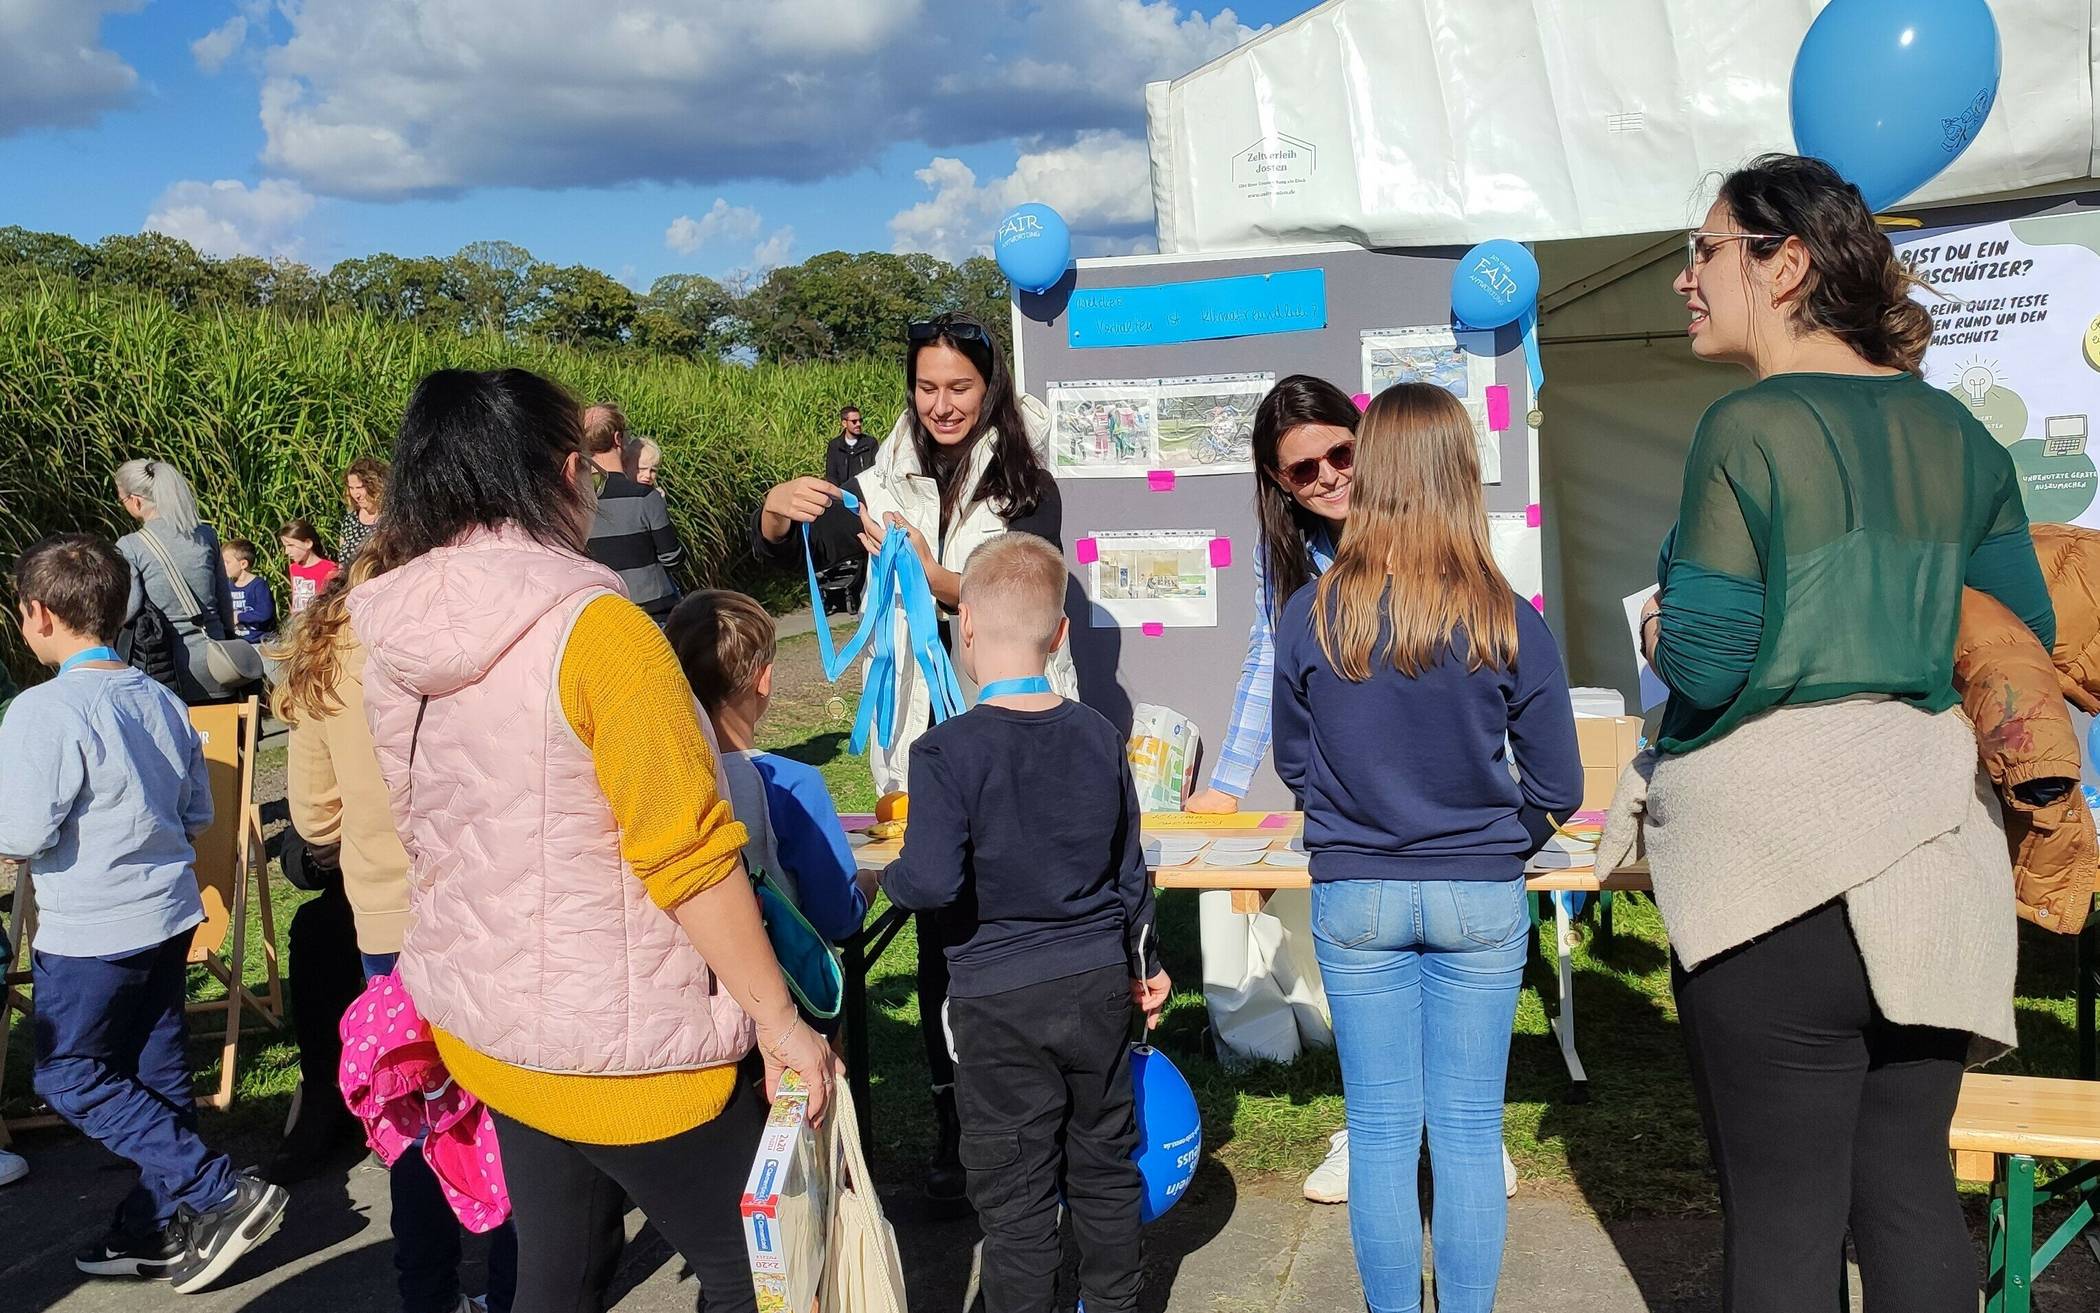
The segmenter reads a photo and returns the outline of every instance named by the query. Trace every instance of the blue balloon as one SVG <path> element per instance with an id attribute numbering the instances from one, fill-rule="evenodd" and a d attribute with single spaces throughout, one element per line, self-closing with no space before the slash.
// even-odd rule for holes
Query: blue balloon
<path id="1" fill-rule="evenodd" d="M 1507 239 L 1496 239 L 1475 246 L 1462 257 L 1453 272 L 1452 305 L 1454 314 L 1461 324 L 1478 329 L 1494 329 L 1514 322 L 1535 309 L 1541 280 L 1536 260 L 1524 245 Z"/>
<path id="2" fill-rule="evenodd" d="M 1131 1052 L 1131 1069 L 1139 1143 L 1133 1155 L 1143 1178 L 1142 1221 L 1149 1223 L 1169 1210 L 1185 1192 L 1195 1173 L 1202 1146 L 1201 1123 L 1193 1091 L 1184 1077 L 1165 1055 L 1147 1045 L 1136 1045 Z"/>
<path id="3" fill-rule="evenodd" d="M 1986 0 L 1832 0 L 1815 19 L 1797 54 L 1791 78 L 1790 113 L 1797 151 L 1826 161 L 1862 192 L 1869 207 L 1877 211 L 1898 203 L 1943 171 L 1972 143 L 1992 109 L 2001 77 L 2002 55 L 1998 29 Z"/>
<path id="4" fill-rule="evenodd" d="M 1026 203 L 1014 209 L 1001 220 L 994 243 L 995 258 L 1001 270 L 1021 290 L 1040 294 L 1055 286 L 1063 276 L 1072 256 L 1069 226 L 1053 208 L 1039 203 Z"/>

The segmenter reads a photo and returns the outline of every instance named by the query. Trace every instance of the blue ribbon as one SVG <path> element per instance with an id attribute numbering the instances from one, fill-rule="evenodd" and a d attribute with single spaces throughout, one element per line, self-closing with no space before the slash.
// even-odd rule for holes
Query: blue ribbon
<path id="1" fill-rule="evenodd" d="M 1537 396 L 1543 385 L 1543 372 L 1538 333 L 1537 311 L 1535 306 L 1523 313 L 1519 321 L 1522 332 L 1522 340 L 1527 366 L 1534 407 L 1538 405 Z"/>
<path id="2" fill-rule="evenodd" d="M 107 646 L 98 646 L 81 651 L 60 664 L 57 674 L 62 675 L 76 667 L 90 662 L 101 661 L 113 662 L 121 664 L 123 659 L 118 652 Z"/>
<path id="3" fill-rule="evenodd" d="M 837 682 L 866 647 L 870 661 L 850 743 L 853 753 L 864 753 L 871 736 L 886 749 L 895 743 L 896 616 L 901 606 L 910 658 L 918 663 L 928 687 L 933 719 L 937 723 L 967 709 L 950 656 L 940 640 L 938 611 L 924 567 L 904 527 L 891 525 L 870 565 L 860 625 L 844 646 L 835 648 L 826 624 L 807 523 L 803 525 L 803 533 L 808 583 L 823 667 L 828 681 Z M 848 511 L 858 512 L 861 504 L 851 492 L 842 490 L 842 503 Z"/>
<path id="4" fill-rule="evenodd" d="M 978 700 L 980 704 L 996 697 L 1038 694 L 1047 694 L 1055 691 L 1046 676 L 1027 677 L 995 681 L 982 687 L 979 692 Z"/>

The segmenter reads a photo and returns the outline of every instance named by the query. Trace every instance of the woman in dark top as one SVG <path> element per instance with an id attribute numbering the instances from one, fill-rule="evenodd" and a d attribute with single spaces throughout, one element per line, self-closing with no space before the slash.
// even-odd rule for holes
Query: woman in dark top
<path id="1" fill-rule="evenodd" d="M 345 472 L 345 499 L 347 508 L 341 522 L 338 545 L 338 565 L 347 570 L 364 544 L 371 536 L 382 511 L 386 485 L 390 471 L 386 463 L 372 456 L 354 460 Z"/>
<path id="2" fill-rule="evenodd" d="M 1953 649 L 1964 585 L 1992 593 L 2050 645 L 2055 628 L 2011 458 L 1960 402 L 1919 377 L 1932 323 L 1857 190 L 1819 160 L 1768 155 L 1729 177 L 1691 244 L 1675 288 L 1686 298 L 1695 355 L 1748 368 L 1758 381 L 1708 410 L 1688 456 L 1678 522 L 1663 550 L 1660 596 L 1641 621 L 1642 643 L 1671 692 L 1646 802 L 1650 861 L 1673 952 L 1677 1000 L 1726 1215 L 1723 1307 L 1733 1313 L 1776 1313 L 1826 1305 L 1842 1284 L 1849 1229 L 1869 1308 L 1973 1313 L 1978 1272 L 1950 1170 L 1946 1139 L 1966 1057 L 2012 1043 L 2013 907 L 2002 829 L 1976 798 L 1977 749 L 1952 687 Z"/>
<path id="3" fill-rule="evenodd" d="M 856 514 L 843 507 L 840 486 L 812 476 L 788 481 L 771 489 L 753 519 L 752 542 L 756 558 L 787 569 L 804 569 L 803 526 L 817 568 L 860 551 L 875 555 L 889 526 L 906 531 L 944 617 L 958 604 L 961 571 L 974 548 L 1008 529 L 1033 533 L 1061 547 L 1061 502 L 1056 484 L 1036 455 L 1047 435 L 1048 417 L 1039 401 L 1017 392 L 1003 354 L 984 325 L 966 314 L 948 314 L 909 327 L 905 371 L 911 402 L 879 449 L 874 465 L 845 484 L 862 509 Z M 929 1194 L 947 1203 L 964 1197 L 953 1092 L 954 1070 L 939 1014 L 948 989 L 945 946 L 934 918 L 918 918 L 920 1028 L 933 1081 L 940 1140 L 926 1183 Z M 891 745 L 870 744 L 869 758 L 878 794 L 908 791 L 909 746 L 931 723 L 931 699 L 913 659 L 895 662 L 896 734 Z M 1054 653 L 1048 672 L 1056 693 L 1076 699 L 1078 685 L 1067 649 Z M 895 616 L 899 652 L 906 652 L 903 615 Z"/>

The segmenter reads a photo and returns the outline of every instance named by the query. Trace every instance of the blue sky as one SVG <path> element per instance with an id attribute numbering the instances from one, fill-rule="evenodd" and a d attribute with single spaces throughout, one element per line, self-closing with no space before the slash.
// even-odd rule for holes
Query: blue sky
<path id="1" fill-rule="evenodd" d="M 925 250 L 956 259 L 987 243 L 996 215 L 1022 199 L 1052 203 L 1073 223 L 1083 253 L 1150 249 L 1142 83 L 1180 75 L 1313 5 L 1299 0 L 546 0 L 13 0 L 0 61 L 0 222 L 93 239 L 149 227 L 183 237 L 213 254 L 287 255 L 320 266 L 374 251 L 444 255 L 477 238 L 509 239 L 548 261 L 591 264 L 641 287 L 663 273 L 753 271 L 827 250 Z"/>

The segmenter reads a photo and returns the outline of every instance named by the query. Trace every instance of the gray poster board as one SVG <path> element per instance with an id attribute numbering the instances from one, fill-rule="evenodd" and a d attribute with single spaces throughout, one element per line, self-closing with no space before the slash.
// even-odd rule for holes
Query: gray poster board
<path id="1" fill-rule="evenodd" d="M 1014 306 L 1015 361 L 1021 388 L 1042 400 L 1052 382 L 1248 373 L 1314 374 L 1355 395 L 1361 388 L 1361 333 L 1372 330 L 1449 323 L 1451 277 L 1461 248 L 1374 250 L 1348 245 L 1327 245 L 1225 255 L 1135 257 L 1080 261 L 1060 285 L 1042 296 L 1021 294 Z M 1252 563 L 1257 547 L 1253 474 L 1180 475 L 1171 492 L 1153 492 L 1142 472 L 1135 477 L 1061 479 L 1064 545 L 1072 575 L 1067 607 L 1082 699 L 1127 730 L 1138 702 L 1168 706 L 1198 722 L 1202 742 L 1201 787 L 1225 733 L 1254 615 Z M 1065 308 L 1074 290 L 1156 285 L 1312 268 L 1326 270 L 1326 325 L 1323 329 L 1157 346 L 1075 349 L 1069 344 Z M 1231 539 L 1232 563 L 1218 572 L 1217 628 L 1169 628 L 1156 637 L 1136 629 L 1094 628 L 1086 587 L 1091 571 L 1074 558 L 1074 543 L 1096 532 L 1195 529 Z M 1511 390 L 1512 425 L 1500 435 L 1503 482 L 1485 487 L 1488 512 L 1521 513 L 1538 501 L 1526 416 L 1531 405 L 1519 333 L 1511 327 L 1495 334 L 1497 382 Z M 1266 759 L 1246 805 L 1276 810 L 1291 802 Z"/>

